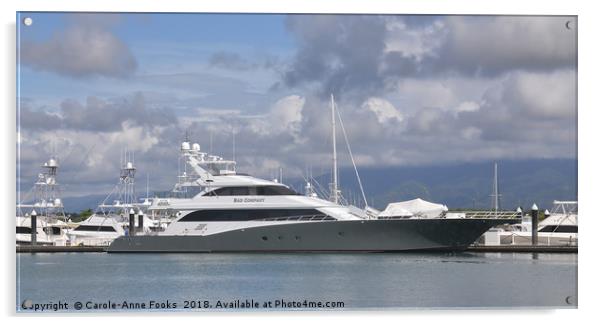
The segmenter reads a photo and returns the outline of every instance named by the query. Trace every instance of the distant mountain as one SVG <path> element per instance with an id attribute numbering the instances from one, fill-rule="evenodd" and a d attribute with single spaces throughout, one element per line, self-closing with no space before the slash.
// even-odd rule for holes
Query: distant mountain
<path id="1" fill-rule="evenodd" d="M 91 195 L 75 197 L 67 197 L 63 198 L 63 202 L 66 213 L 78 213 L 84 210 L 89 209 L 95 210 L 98 205 L 106 198 L 107 194 L 102 194 L 100 195 Z"/>
<path id="2" fill-rule="evenodd" d="M 359 170 L 369 205 L 383 210 L 389 202 L 408 200 L 418 197 L 447 205 L 450 209 L 459 208 L 468 208 L 487 209 L 491 207 L 491 196 L 493 185 L 493 161 L 464 164 L 417 167 L 399 167 L 363 168 Z M 515 209 L 520 205 L 527 209 L 534 203 L 543 208 L 551 208 L 553 200 L 577 200 L 577 161 L 570 159 L 540 159 L 536 160 L 518 160 L 498 161 L 498 175 L 501 207 L 505 209 Z M 354 171 L 347 168 L 339 171 L 342 194 L 357 201 L 361 198 Z M 326 188 L 330 179 L 330 175 L 322 175 L 318 179 Z M 302 189 L 302 184 L 294 185 L 297 190 Z"/>
<path id="3" fill-rule="evenodd" d="M 451 209 L 467 209 L 471 208 L 486 209 L 491 208 L 491 199 L 493 176 L 493 161 L 466 164 L 412 167 L 359 168 L 359 172 L 362 179 L 369 205 L 383 210 L 389 202 L 408 200 L 418 197 L 447 205 Z M 577 200 L 577 161 L 570 159 L 539 159 L 537 160 L 518 160 L 498 161 L 498 170 L 499 188 L 502 195 L 500 202 L 503 209 L 514 209 L 520 205 L 528 209 L 534 202 L 542 209 L 550 209 L 554 200 Z M 361 196 L 353 169 L 345 168 L 339 171 L 342 194 L 351 201 L 361 202 Z M 63 199 L 67 212 L 77 212 L 90 208 L 94 209 L 107 195 L 89 195 L 80 197 L 69 197 Z M 303 180 L 294 179 L 286 182 L 299 192 L 303 192 Z M 330 173 L 316 178 L 324 188 L 328 188 Z"/>

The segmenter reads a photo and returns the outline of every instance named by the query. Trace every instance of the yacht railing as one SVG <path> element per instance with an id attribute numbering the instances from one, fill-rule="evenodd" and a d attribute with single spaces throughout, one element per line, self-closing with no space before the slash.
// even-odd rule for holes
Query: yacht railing
<path id="1" fill-rule="evenodd" d="M 511 211 L 454 211 L 454 213 L 461 213 L 465 215 L 465 218 L 470 218 L 491 219 L 506 219 L 521 218 L 522 216 L 521 212 Z"/>
<path id="2" fill-rule="evenodd" d="M 453 211 L 452 213 L 455 215 L 464 215 L 460 218 L 477 219 L 506 219 L 521 218 L 521 214 L 517 212 L 511 211 Z M 429 218 L 413 215 L 415 216 L 379 216 L 378 219 L 381 220 L 388 220 L 411 219 L 427 219 Z M 453 219 L 444 214 L 439 216 L 431 219 L 442 219 L 446 218 Z M 454 217 L 454 220 L 459 217 Z"/>
<path id="3" fill-rule="evenodd" d="M 254 220 L 252 221 L 335 221 L 336 219 L 330 216 L 326 215 L 302 215 L 304 216 L 285 217 L 281 217 L 269 218 Z"/>

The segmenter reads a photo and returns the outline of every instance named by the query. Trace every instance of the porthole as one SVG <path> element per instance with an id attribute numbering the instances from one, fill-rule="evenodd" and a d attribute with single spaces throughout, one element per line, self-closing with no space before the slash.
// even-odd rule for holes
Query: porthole
<path id="1" fill-rule="evenodd" d="M 300 240 L 300 236 L 295 236 L 295 240 L 298 241 Z"/>
<path id="2" fill-rule="evenodd" d="M 267 236 L 263 236 L 260 238 L 264 241 L 267 241 L 268 239 L 268 237 Z"/>
<path id="3" fill-rule="evenodd" d="M 281 240 L 284 238 L 281 236 L 276 237 L 279 239 L 277 240 Z"/>
<path id="4" fill-rule="evenodd" d="M 344 237 L 344 232 L 338 232 L 338 236 L 340 237 Z"/>

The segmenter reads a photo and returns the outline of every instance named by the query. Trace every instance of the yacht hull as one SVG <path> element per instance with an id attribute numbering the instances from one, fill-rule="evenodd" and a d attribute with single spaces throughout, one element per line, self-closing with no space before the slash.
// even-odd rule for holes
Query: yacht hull
<path id="1" fill-rule="evenodd" d="M 398 220 L 367 220 L 304 222 L 246 228 L 209 235 L 183 235 L 179 236 L 165 235 L 122 236 L 113 241 L 107 250 L 110 252 L 196 252 L 201 253 L 222 252 L 382 252 L 436 250 L 451 250 L 460 251 L 465 249 L 492 226 L 517 222 L 520 220 L 498 219 L 402 219 Z"/>

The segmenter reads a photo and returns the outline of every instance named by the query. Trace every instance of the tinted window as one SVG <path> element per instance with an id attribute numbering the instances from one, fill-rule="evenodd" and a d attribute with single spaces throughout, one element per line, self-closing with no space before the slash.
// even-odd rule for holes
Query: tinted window
<path id="1" fill-rule="evenodd" d="M 258 195 L 269 195 L 267 196 L 274 195 L 297 195 L 297 193 L 283 186 L 266 186 L 262 187 L 258 187 L 257 189 Z"/>
<path id="2" fill-rule="evenodd" d="M 577 226 L 567 225 L 558 225 L 560 226 L 553 225 L 549 225 L 544 227 L 538 232 L 546 232 L 567 233 L 576 233 L 578 232 L 578 228 Z"/>
<path id="3" fill-rule="evenodd" d="M 284 195 L 299 195 L 291 189 L 283 186 L 258 186 L 256 187 L 228 187 L 220 188 L 210 192 L 203 195 L 206 196 L 236 196 L 259 195 L 263 196 Z"/>
<path id="4" fill-rule="evenodd" d="M 113 227 L 107 226 L 84 225 L 83 225 L 81 225 L 74 229 L 76 231 L 91 231 L 110 232 L 116 232 L 116 231 Z"/>
<path id="5" fill-rule="evenodd" d="M 60 235 L 61 231 L 59 227 L 44 227 L 44 231 L 46 234 L 53 235 Z"/>
<path id="6" fill-rule="evenodd" d="M 19 234 L 31 234 L 31 227 L 27 227 L 17 226 L 16 229 L 16 233 Z"/>
<path id="7" fill-rule="evenodd" d="M 235 196 L 240 195 L 249 195 L 249 188 L 245 187 L 235 187 L 231 188 L 231 195 Z"/>
<path id="8" fill-rule="evenodd" d="M 197 221 L 243 221 L 267 219 L 279 218 L 302 217 L 306 217 L 308 221 L 313 217 L 326 217 L 326 215 L 314 209 L 247 209 L 243 210 L 203 210 L 191 212 L 179 220 L 180 222 Z"/>

